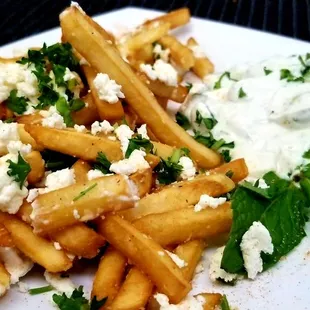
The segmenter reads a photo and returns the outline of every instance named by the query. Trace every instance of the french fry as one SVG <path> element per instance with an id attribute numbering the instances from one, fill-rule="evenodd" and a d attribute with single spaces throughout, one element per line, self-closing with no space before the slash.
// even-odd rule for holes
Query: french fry
<path id="1" fill-rule="evenodd" d="M 14 117 L 14 113 L 9 109 L 7 108 L 6 104 L 2 102 L 1 104 L 0 102 L 0 119 L 2 120 L 6 120 Z"/>
<path id="2" fill-rule="evenodd" d="M 143 182 L 150 182 L 143 176 L 148 171 L 141 171 L 133 175 L 129 180 L 127 176 L 119 175 L 106 176 L 82 183 L 77 183 L 70 186 L 46 193 L 38 196 L 32 205 L 33 209 L 32 215 L 33 219 L 32 225 L 37 233 L 51 233 L 66 227 L 77 223 L 92 220 L 104 213 L 120 210 L 126 208 L 133 207 L 138 193 L 143 194 L 143 188 L 148 189 Z"/>
<path id="3" fill-rule="evenodd" d="M 147 235 L 164 247 L 168 245 L 178 244 L 192 240 L 201 239 L 210 239 L 220 234 L 228 232 L 230 228 L 232 220 L 232 211 L 230 207 L 230 203 L 226 203 L 214 209 L 208 208 L 198 212 L 195 212 L 193 207 L 181 209 L 164 213 L 154 214 L 148 215 L 133 222 L 133 224 L 138 230 Z"/>
<path id="4" fill-rule="evenodd" d="M 248 168 L 244 159 L 242 157 L 241 159 L 237 159 L 232 161 L 228 163 L 226 163 L 216 168 L 209 171 L 211 175 L 212 174 L 218 173 L 225 174 L 229 172 L 233 173 L 231 179 L 236 183 L 240 182 L 242 180 L 248 176 Z"/>
<path id="5" fill-rule="evenodd" d="M 235 187 L 234 182 L 224 175 L 217 174 L 207 176 L 205 175 L 198 176 L 192 180 L 182 181 L 165 187 L 159 191 L 146 196 L 136 203 L 136 207 L 123 211 L 117 213 L 126 219 L 126 220 L 131 221 L 135 220 L 147 215 L 166 212 L 184 208 L 192 205 L 198 203 L 201 195 L 206 194 L 215 197 L 219 196 L 230 191 Z"/>
<path id="6" fill-rule="evenodd" d="M 165 159 L 166 160 L 171 156 L 176 149 L 176 148 L 169 145 L 158 142 L 154 142 L 153 140 L 154 149 L 155 149 L 154 153 L 161 158 Z"/>
<path id="7" fill-rule="evenodd" d="M 31 227 L 27 224 L 20 220 L 15 216 L 0 212 L 0 221 L 10 233 L 13 241 L 16 247 L 28 257 L 35 262 L 42 266 L 50 272 L 62 272 L 67 270 L 72 267 L 72 263 L 64 251 L 60 250 L 56 250 L 53 244 L 49 241 L 37 235 L 33 232 Z"/>
<path id="8" fill-rule="evenodd" d="M 222 298 L 222 295 L 217 293 L 200 293 L 199 296 L 202 296 L 205 300 L 204 306 L 203 309 L 206 310 L 216 310 L 220 306 Z"/>
<path id="9" fill-rule="evenodd" d="M 73 164 L 72 169 L 74 170 L 75 178 L 76 183 L 85 182 L 89 181 L 87 175 L 88 171 L 92 169 L 91 167 L 86 161 L 79 159 Z"/>
<path id="10" fill-rule="evenodd" d="M 195 62 L 193 67 L 192 68 L 192 69 L 196 75 L 202 79 L 208 74 L 210 74 L 214 72 L 214 66 L 207 56 L 203 56 L 205 57 L 198 57 L 200 58 L 195 57 Z M 194 38 L 189 38 L 187 42 L 187 46 L 190 48 L 192 47 L 198 46 L 198 44 Z"/>
<path id="11" fill-rule="evenodd" d="M 142 309 L 146 304 L 149 298 L 152 293 L 153 286 L 150 280 L 136 267 L 132 267 L 128 273 L 128 274 L 118 293 L 110 307 L 113 310 L 131 310 Z"/>
<path id="12" fill-rule="evenodd" d="M 32 221 L 30 217 L 31 214 L 33 209 L 30 203 L 25 200 L 24 199 L 22 206 L 21 206 L 16 214 L 17 216 L 25 222 L 29 224 L 31 224 Z"/>
<path id="13" fill-rule="evenodd" d="M 146 20 L 145 24 L 151 24 L 159 21 L 166 22 L 170 24 L 170 29 L 173 29 L 178 27 L 183 26 L 189 22 L 190 20 L 190 12 L 188 8 L 182 8 L 175 10 L 168 13 L 147 21 Z"/>
<path id="14" fill-rule="evenodd" d="M 177 303 L 190 291 L 190 285 L 184 278 L 181 271 L 164 250 L 158 244 L 135 228 L 128 222 L 115 215 L 108 215 L 105 219 L 101 221 L 98 227 L 99 232 L 103 235 L 106 240 L 122 253 L 124 256 L 128 257 L 133 264 L 147 275 L 153 283 L 157 286 L 158 290 L 168 296 L 171 302 Z"/>
<path id="15" fill-rule="evenodd" d="M 147 77 L 144 73 L 137 71 L 137 75 L 142 82 L 155 94 L 153 95 L 164 97 L 180 103 L 183 103 L 188 93 L 188 90 L 185 86 L 179 85 L 176 87 L 170 86 L 158 80 L 152 80 Z"/>
<path id="16" fill-rule="evenodd" d="M 28 154 L 25 155 L 25 159 L 31 167 L 31 171 L 29 173 L 27 177 L 27 181 L 31 184 L 35 184 L 39 182 L 43 177 L 45 172 L 45 163 L 39 151 L 33 151 Z"/>
<path id="17" fill-rule="evenodd" d="M 20 124 L 41 124 L 43 118 L 39 113 L 35 113 L 33 114 L 23 115 L 16 118 L 16 122 Z"/>
<path id="18" fill-rule="evenodd" d="M 157 101 L 164 110 L 165 110 L 167 109 L 168 101 L 170 99 L 158 96 L 156 96 L 156 99 Z"/>
<path id="19" fill-rule="evenodd" d="M 84 97 L 80 98 L 85 102 L 85 107 L 78 111 L 74 112 L 71 113 L 72 118 L 75 123 L 79 125 L 89 125 L 99 119 L 99 117 L 96 105 L 94 102 L 93 98 L 91 93 L 87 93 Z"/>
<path id="20" fill-rule="evenodd" d="M 137 60 L 142 62 L 143 63 L 148 63 L 153 61 L 153 47 L 151 43 L 150 43 L 143 46 L 139 49 L 135 51 L 132 57 Z"/>
<path id="21" fill-rule="evenodd" d="M 67 39 L 80 54 L 99 72 L 105 72 L 121 86 L 127 101 L 134 109 L 139 116 L 150 128 L 153 133 L 161 142 L 179 147 L 186 147 L 191 151 L 191 155 L 198 165 L 204 168 L 212 168 L 218 166 L 221 161 L 220 155 L 213 151 L 198 143 L 170 118 L 157 102 L 152 94 L 147 88 L 138 78 L 129 66 L 123 60 L 114 47 L 103 40 L 100 40 L 101 36 L 96 30 L 87 20 L 84 14 L 74 7 L 70 7 L 63 12 L 60 16 L 61 28 Z"/>
<path id="22" fill-rule="evenodd" d="M 0 262 L 0 285 L 2 289 L 3 287 L 3 291 L 0 291 L 0 297 L 5 294 L 10 285 L 10 279 L 11 277 L 9 273 L 6 269 L 2 262 Z"/>
<path id="23" fill-rule="evenodd" d="M 34 140 L 34 138 L 25 130 L 25 126 L 22 124 L 18 124 L 18 131 L 20 138 L 21 142 L 25 144 L 29 144 L 31 145 L 33 150 L 42 151 L 44 148 Z"/>
<path id="24" fill-rule="evenodd" d="M 9 232 L 8 231 L 1 223 L 0 225 L 0 247 L 13 247 L 14 245 L 14 244 Z"/>
<path id="25" fill-rule="evenodd" d="M 169 48 L 171 57 L 174 62 L 183 69 L 187 71 L 194 66 L 195 62 L 195 57 L 194 59 L 193 53 L 189 48 L 181 43 L 174 37 L 170 35 L 166 35 L 162 37 L 161 37 L 159 41 L 160 44 L 166 48 Z"/>
<path id="26" fill-rule="evenodd" d="M 93 286 L 91 294 L 93 299 L 96 295 L 97 300 L 107 297 L 107 300 L 103 308 L 104 309 L 110 308 L 110 304 L 111 305 L 121 286 L 127 262 L 127 259 L 119 252 L 110 246 L 101 258 L 99 265 L 94 278 Z"/>
<path id="27" fill-rule="evenodd" d="M 94 84 L 94 79 L 96 78 L 97 72 L 95 69 L 88 65 L 84 65 L 81 67 L 84 73 L 88 83 L 91 93 L 94 102 L 97 108 L 98 113 L 101 120 L 105 120 L 114 121 L 118 119 L 122 119 L 124 116 L 124 111 L 121 103 L 118 99 L 118 102 L 114 104 L 111 104 L 105 101 L 100 99 L 99 96 L 98 92 Z"/>

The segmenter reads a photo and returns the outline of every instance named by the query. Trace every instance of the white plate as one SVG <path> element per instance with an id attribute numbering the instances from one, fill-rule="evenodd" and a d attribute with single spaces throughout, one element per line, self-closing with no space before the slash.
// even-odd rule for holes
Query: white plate
<path id="1" fill-rule="evenodd" d="M 208 277 L 207 270 L 195 278 L 193 285 L 193 293 L 206 292 L 219 292 L 227 294 L 229 302 L 240 310 L 255 309 L 289 310 L 296 309 L 301 310 L 310 309 L 310 240 L 308 236 L 289 256 L 284 259 L 274 268 L 260 275 L 255 281 L 245 280 L 241 281 L 234 287 L 229 287 L 216 284 L 211 284 Z M 221 71 L 235 64 L 251 61 L 258 61 L 276 55 L 286 55 L 310 52 L 310 44 L 292 39 L 227 25 L 195 18 L 193 18 L 190 25 L 176 31 L 175 33 L 179 38 L 184 39 L 193 36 L 197 39 L 216 66 L 216 70 Z M 125 27 L 131 27 L 140 23 L 144 20 L 158 15 L 158 12 L 133 8 L 129 8 L 98 16 L 96 20 L 107 29 L 118 32 Z M 35 309 L 54 309 L 51 302 L 51 293 L 34 296 L 20 293 L 17 288 L 13 288 L 0 302 L 0 309 L 12 309 L 16 310 Z M 60 29 L 57 28 L 16 42 L 0 48 L 0 56 L 10 56 L 13 48 L 40 46 L 45 42 L 49 44 L 59 41 L 60 37 Z M 91 288 L 94 266 L 85 269 L 81 266 L 74 271 L 72 278 L 77 285 L 84 285 L 88 296 Z M 46 285 L 41 273 L 33 273 L 22 280 L 31 287 Z M 210 253 L 206 253 L 206 266 Z M 310 233 L 310 225 L 307 225 L 307 232 Z"/>

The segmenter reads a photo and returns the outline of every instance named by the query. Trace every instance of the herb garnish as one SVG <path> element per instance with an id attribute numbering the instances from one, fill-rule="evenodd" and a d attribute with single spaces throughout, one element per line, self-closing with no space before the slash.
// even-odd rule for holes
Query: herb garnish
<path id="1" fill-rule="evenodd" d="M 31 295 L 36 295 L 48 292 L 54 290 L 54 288 L 52 286 L 48 285 L 49 286 L 44 286 L 42 287 L 29 289 L 28 292 Z"/>
<path id="2" fill-rule="evenodd" d="M 247 96 L 247 95 L 244 91 L 242 87 L 239 89 L 238 97 L 241 98 L 243 98 Z"/>
<path id="3" fill-rule="evenodd" d="M 191 125 L 189 120 L 185 115 L 180 112 L 177 112 L 176 116 L 176 120 L 177 124 L 181 126 L 184 130 L 187 130 L 191 128 Z"/>
<path id="4" fill-rule="evenodd" d="M 306 159 L 310 159 L 310 149 L 304 152 L 302 157 Z"/>
<path id="5" fill-rule="evenodd" d="M 222 299 L 221 300 L 221 305 L 220 303 L 221 310 L 230 310 L 230 308 L 226 295 L 223 295 Z"/>
<path id="6" fill-rule="evenodd" d="M 294 77 L 290 70 L 286 69 L 281 69 L 280 72 L 280 78 L 281 80 L 286 79 L 288 83 L 289 82 L 304 82 L 304 78 L 302 76 L 298 77 Z"/>
<path id="7" fill-rule="evenodd" d="M 86 190 L 81 191 L 79 195 L 74 198 L 73 197 L 73 201 L 77 201 L 78 200 L 84 196 L 98 185 L 99 184 L 95 183 L 94 184 L 85 189 Z"/>
<path id="8" fill-rule="evenodd" d="M 265 67 L 264 66 L 264 71 L 265 75 L 268 75 L 272 73 L 273 71 L 268 69 Z"/>
<path id="9" fill-rule="evenodd" d="M 188 82 L 187 81 L 186 85 L 185 85 L 188 90 L 189 92 L 193 86 L 193 84 Z"/>
<path id="10" fill-rule="evenodd" d="M 153 145 L 150 141 L 149 139 L 143 138 L 142 139 L 142 135 L 138 134 L 136 136 L 130 139 L 129 140 L 129 144 L 125 154 L 125 158 L 129 158 L 129 157 L 134 150 L 139 150 L 141 149 L 147 153 L 150 153 L 153 149 Z"/>
<path id="11" fill-rule="evenodd" d="M 201 125 L 203 123 L 208 130 L 209 130 L 213 129 L 216 124 L 218 123 L 216 119 L 215 119 L 213 115 L 212 114 L 210 118 L 203 117 L 199 111 L 197 109 L 196 112 L 196 118 L 195 122 L 199 125 Z"/>
<path id="12" fill-rule="evenodd" d="M 41 155 L 45 162 L 45 166 L 48 170 L 55 171 L 63 169 L 70 167 L 75 163 L 76 159 L 77 158 L 72 157 L 72 156 L 57 152 L 49 150 L 45 149 L 47 150 L 41 151 Z"/>
<path id="13" fill-rule="evenodd" d="M 14 112 L 20 115 L 24 113 L 27 109 L 27 99 L 24 97 L 18 97 L 17 94 L 17 90 L 15 89 L 11 91 L 6 104 L 9 109 Z"/>
<path id="14" fill-rule="evenodd" d="M 20 189 L 22 189 L 24 185 L 26 179 L 31 169 L 30 165 L 24 160 L 19 151 L 18 154 L 18 159 L 17 163 L 15 163 L 11 160 L 7 160 L 7 161 L 9 164 L 8 170 L 7 173 L 9 176 L 13 177 L 15 182 L 19 183 Z"/>
<path id="15" fill-rule="evenodd" d="M 225 72 L 221 75 L 219 79 L 214 85 L 214 89 L 220 89 L 222 87 L 221 84 L 222 81 L 224 77 L 226 77 L 230 80 L 235 81 L 237 80 L 231 78 L 231 76 L 230 72 L 227 71 Z"/>
<path id="16" fill-rule="evenodd" d="M 110 172 L 109 168 L 110 170 L 111 163 L 107 158 L 105 154 L 103 152 L 99 152 L 96 158 L 96 162 L 94 163 L 93 168 L 94 169 L 100 170 L 103 174 L 109 174 Z"/>

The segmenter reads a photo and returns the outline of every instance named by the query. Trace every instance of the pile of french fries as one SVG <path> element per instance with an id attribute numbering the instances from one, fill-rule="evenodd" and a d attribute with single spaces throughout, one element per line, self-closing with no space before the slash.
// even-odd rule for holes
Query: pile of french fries
<path id="1" fill-rule="evenodd" d="M 213 66 L 208 57 L 196 59 L 190 47 L 197 45 L 196 39 L 190 38 L 185 46 L 169 32 L 190 22 L 189 10 L 184 8 L 145 22 L 137 31 L 118 40 L 75 6 L 70 6 L 60 16 L 63 41 L 72 45 L 78 58 L 86 60 L 87 64 L 80 66 L 87 82 L 84 87 L 90 90 L 82 99 L 88 104 L 80 111 L 73 113 L 74 122 L 87 127 L 95 121 L 107 120 L 113 123 L 119 123 L 125 118 L 132 129 L 141 124 L 147 124 L 148 131 L 156 150 L 155 154 L 147 154 L 146 159 L 150 165 L 149 169 L 139 171 L 128 177 L 115 174 L 88 181 L 87 174 L 100 151 L 112 162 L 123 159 L 120 143 L 103 134 L 95 136 L 70 129 L 61 130 L 41 126 L 41 114 L 24 115 L 17 119 L 21 141 L 32 145 L 33 151 L 25 157 L 32 168 L 27 180 L 30 186 L 42 180 L 45 173 L 45 166 L 40 151 L 47 149 L 76 157 L 77 161 L 72 167 L 75 173 L 76 184 L 39 195 L 32 203 L 25 201 L 15 216 L 0 211 L 0 246 L 16 248 L 33 261 L 52 273 L 69 271 L 75 262 L 69 254 L 88 259 L 96 257 L 104 245 L 109 245 L 100 260 L 93 284 L 91 295 L 99 300 L 107 296 L 107 301 L 103 308 L 116 310 L 161 309 L 153 295 L 157 292 L 167 295 L 171 304 L 179 304 L 191 291 L 191 282 L 203 252 L 210 242 L 229 231 L 232 221 L 232 212 L 229 201 L 214 209 L 208 208 L 196 213 L 194 207 L 204 193 L 216 198 L 233 190 L 236 184 L 247 176 L 248 172 L 244 159 L 239 159 L 223 165 L 220 155 L 197 142 L 169 117 L 163 108 L 171 100 L 183 103 L 189 90 L 181 84 L 183 74 L 191 70 L 201 78 L 213 71 Z M 154 186 L 154 169 L 161 158 L 167 159 L 175 148 L 187 147 L 196 165 L 209 173 L 202 172 L 194 178 L 158 188 Z M 152 81 L 139 69 L 141 63 L 154 64 L 153 45 L 156 41 L 170 50 L 171 60 L 179 69 L 179 82 L 177 86 L 169 86 L 158 80 Z M 114 104 L 110 104 L 100 99 L 93 81 L 98 72 L 106 73 L 122 87 L 125 99 Z M 200 294 L 204 299 L 204 309 L 215 309 L 220 303 L 222 295 L 207 292 Z M 9 287 L 10 275 L 0 261 L 0 284 Z M 183 268 L 178 267 L 166 251 L 172 252 L 186 263 Z M 78 200 L 74 199 L 86 188 L 94 188 Z M 139 199 L 133 196 L 131 189 L 133 183 L 137 188 Z M 10 118 L 10 112 L 5 109 L 1 118 Z M 61 250 L 54 248 L 54 242 L 60 243 Z M 232 172 L 232 179 L 225 175 L 228 171 Z"/>

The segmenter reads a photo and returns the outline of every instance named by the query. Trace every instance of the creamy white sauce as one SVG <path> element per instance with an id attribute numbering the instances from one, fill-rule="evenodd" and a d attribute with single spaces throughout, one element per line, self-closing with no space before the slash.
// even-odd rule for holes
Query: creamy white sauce
<path id="1" fill-rule="evenodd" d="M 283 177 L 287 177 L 287 174 L 303 163 L 302 154 L 310 148 L 310 81 L 301 82 L 289 82 L 285 79 L 280 79 L 280 69 L 288 69 L 296 77 L 300 76 L 303 67 L 297 56 L 289 57 L 275 57 L 257 64 L 249 64 L 235 67 L 230 70 L 231 78 L 239 81 L 233 81 L 224 76 L 222 80 L 220 89 L 214 89 L 214 84 L 218 81 L 221 74 L 208 75 L 205 79 L 206 87 L 193 87 L 199 91 L 190 95 L 183 107 L 183 112 L 190 120 L 194 128 L 201 130 L 195 122 L 197 109 L 205 117 L 214 116 L 218 123 L 211 131 L 216 139 L 224 138 L 226 142 L 235 141 L 235 148 L 231 150 L 232 159 L 245 158 L 251 177 L 260 177 L 263 173 L 273 170 Z M 239 98 L 240 88 L 247 94 L 244 98 Z M 264 68 L 273 71 L 269 74 L 265 75 Z"/>

